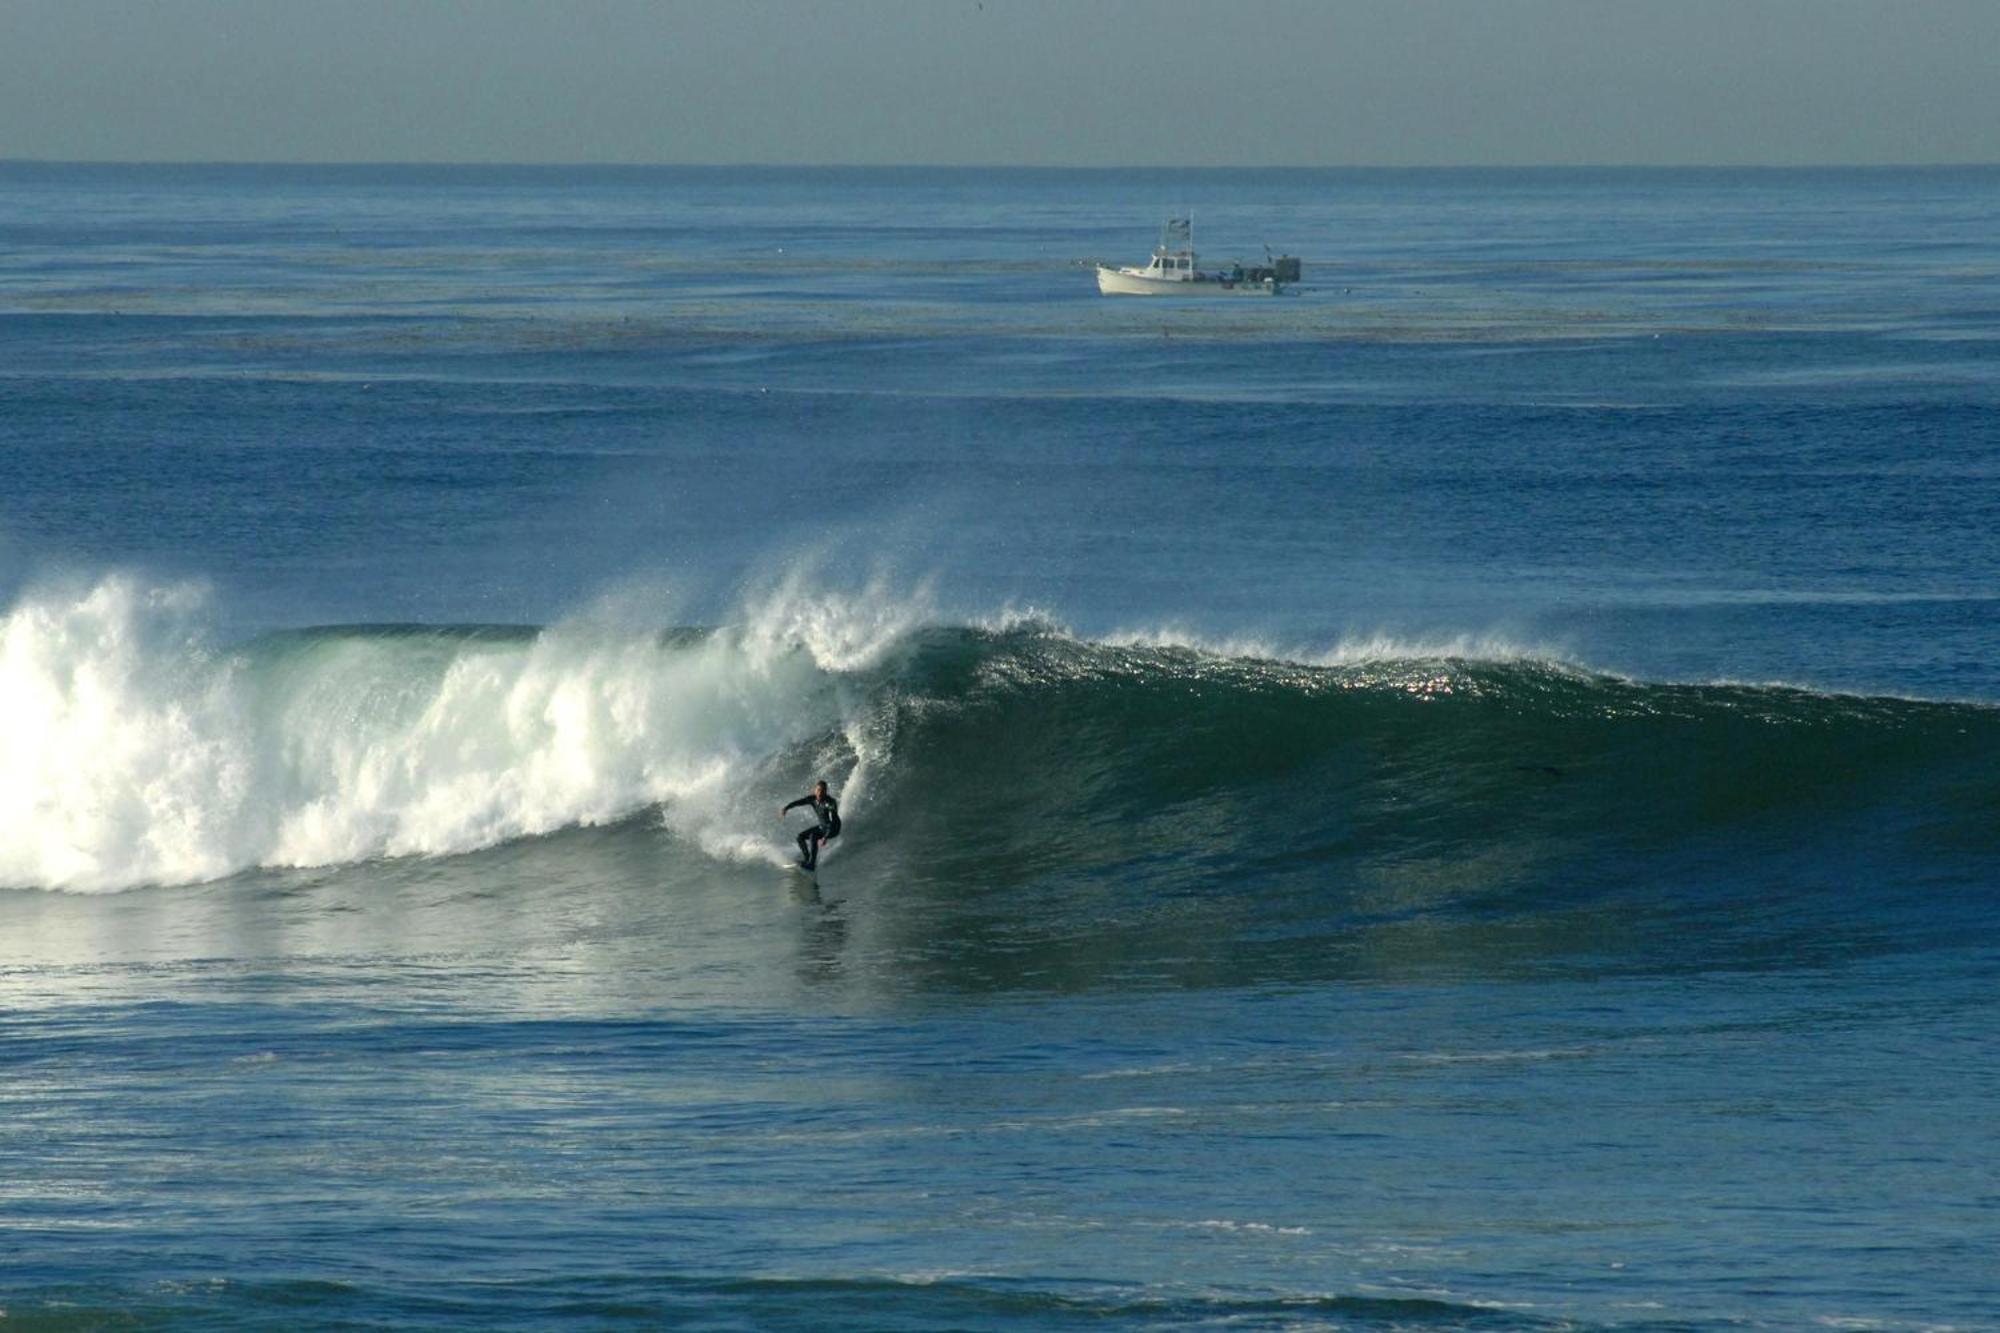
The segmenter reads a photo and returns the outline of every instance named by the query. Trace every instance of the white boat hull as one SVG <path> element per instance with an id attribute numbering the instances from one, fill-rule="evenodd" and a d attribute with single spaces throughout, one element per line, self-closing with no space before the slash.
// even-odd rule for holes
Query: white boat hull
<path id="1" fill-rule="evenodd" d="M 1268 294 L 1275 292 L 1275 284 L 1226 282 L 1205 276 L 1198 279 L 1168 279 L 1152 277 L 1143 273 L 1100 265 L 1096 267 L 1097 282 L 1101 295 L 1122 295 L 1213 296 L 1223 295 Z"/>

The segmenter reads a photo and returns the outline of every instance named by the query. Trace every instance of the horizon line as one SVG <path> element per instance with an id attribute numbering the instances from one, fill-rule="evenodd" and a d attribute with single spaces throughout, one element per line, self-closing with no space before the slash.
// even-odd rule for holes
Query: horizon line
<path id="1" fill-rule="evenodd" d="M 1162 171 L 1223 172 L 1270 171 L 1732 171 L 1950 171 L 2000 168 L 2000 160 L 1917 162 L 1531 162 L 1300 163 L 1296 162 L 1180 163 L 850 162 L 682 161 L 338 158 L 318 159 L 198 158 L 85 158 L 0 156 L 0 166 L 157 167 L 512 169 L 856 171 L 878 170 L 1103 172 L 1108 171 Z"/>

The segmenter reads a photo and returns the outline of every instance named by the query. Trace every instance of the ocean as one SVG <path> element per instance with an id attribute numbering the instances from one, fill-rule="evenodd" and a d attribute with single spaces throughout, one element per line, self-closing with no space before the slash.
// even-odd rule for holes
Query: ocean
<path id="1" fill-rule="evenodd" d="M 0 1330 L 425 1328 L 1483 1330 L 2000 1329 L 2000 230 L 2000 170 L 1126 171 L 119 166 L 0 163 Z M 1165 217 L 1190 215 L 1206 262 L 1300 256 L 1304 281 L 1278 296 L 1100 298 L 1091 265 L 1142 262 Z M 802 815 L 778 811 L 825 777 L 846 821 L 812 881 L 789 866 Z"/>

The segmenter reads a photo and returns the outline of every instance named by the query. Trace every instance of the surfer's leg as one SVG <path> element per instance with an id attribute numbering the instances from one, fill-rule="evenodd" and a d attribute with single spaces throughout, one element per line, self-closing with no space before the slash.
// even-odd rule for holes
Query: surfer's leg
<path id="1" fill-rule="evenodd" d="M 807 829 L 799 834 L 796 839 L 799 849 L 800 863 L 809 868 L 815 859 L 814 852 L 809 842 L 817 835 L 817 829 Z"/>

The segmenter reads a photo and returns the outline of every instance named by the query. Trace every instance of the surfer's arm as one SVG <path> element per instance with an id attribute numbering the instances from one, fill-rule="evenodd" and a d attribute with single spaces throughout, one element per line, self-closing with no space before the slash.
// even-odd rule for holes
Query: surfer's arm
<path id="1" fill-rule="evenodd" d="M 792 809 L 802 806 L 810 804 L 812 799 L 811 795 L 797 799 L 782 807 L 780 812 L 781 817 Z"/>

